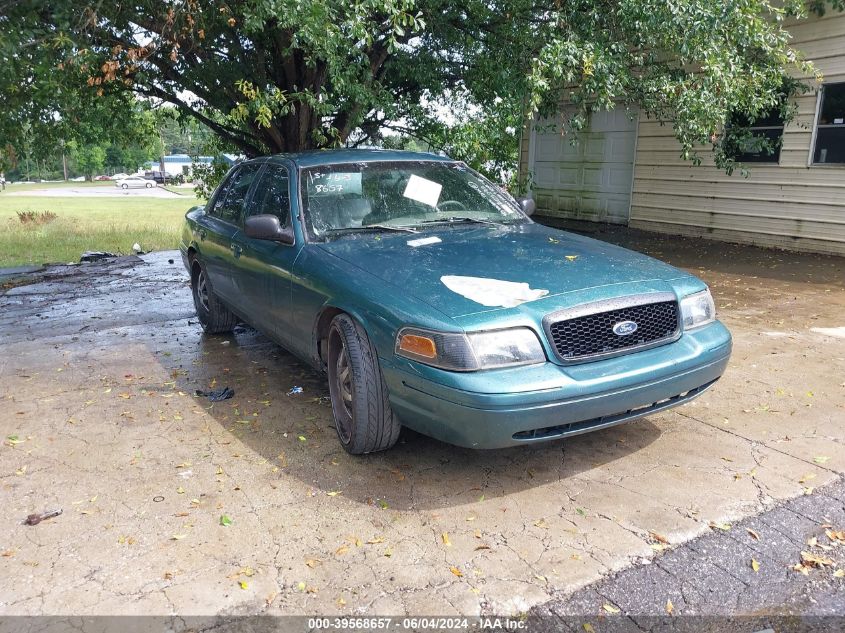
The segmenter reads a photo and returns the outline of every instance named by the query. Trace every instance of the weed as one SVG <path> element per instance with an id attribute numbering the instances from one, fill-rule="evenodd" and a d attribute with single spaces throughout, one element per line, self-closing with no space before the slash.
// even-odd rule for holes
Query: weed
<path id="1" fill-rule="evenodd" d="M 42 225 L 50 223 L 57 218 L 57 214 L 46 210 L 44 211 L 17 211 L 16 214 L 21 224 L 28 225 Z"/>

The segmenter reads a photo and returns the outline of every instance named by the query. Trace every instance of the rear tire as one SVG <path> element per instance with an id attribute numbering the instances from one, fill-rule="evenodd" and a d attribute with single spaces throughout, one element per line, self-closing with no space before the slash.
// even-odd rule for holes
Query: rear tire
<path id="1" fill-rule="evenodd" d="M 221 303 L 214 293 L 209 281 L 206 269 L 197 257 L 193 257 L 191 268 L 191 282 L 193 298 L 198 318 L 205 333 L 210 334 L 230 333 L 238 323 L 237 317 Z"/>
<path id="2" fill-rule="evenodd" d="M 150 183 L 146 183 L 146 188 L 151 188 L 154 186 Z"/>
<path id="3" fill-rule="evenodd" d="M 398 439 L 401 426 L 389 404 L 387 387 L 378 363 L 377 353 L 363 328 L 346 314 L 340 314 L 333 319 L 330 327 L 328 341 L 328 375 L 333 414 L 340 443 L 348 453 L 356 455 L 385 450 L 393 446 Z"/>

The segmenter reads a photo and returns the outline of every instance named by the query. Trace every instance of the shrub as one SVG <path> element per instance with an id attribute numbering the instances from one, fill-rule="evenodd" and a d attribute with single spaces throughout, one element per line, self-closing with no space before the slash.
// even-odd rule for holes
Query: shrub
<path id="1" fill-rule="evenodd" d="M 57 215 L 50 211 L 43 211 L 39 212 L 33 211 L 17 211 L 17 216 L 22 225 L 44 225 L 56 219 Z"/>

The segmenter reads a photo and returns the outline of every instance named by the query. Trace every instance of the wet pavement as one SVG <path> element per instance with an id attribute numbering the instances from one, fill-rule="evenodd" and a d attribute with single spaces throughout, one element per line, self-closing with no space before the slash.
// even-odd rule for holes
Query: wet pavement
<path id="1" fill-rule="evenodd" d="M 0 478 L 5 504 L 0 536 L 5 572 L 0 578 L 0 611 L 5 614 L 243 614 L 270 613 L 425 614 L 521 613 L 660 554 L 724 524 L 764 511 L 836 479 L 845 469 L 845 339 L 830 333 L 845 325 L 845 260 L 625 233 L 633 245 L 701 275 L 712 286 L 722 318 L 735 334 L 735 353 L 727 375 L 711 390 L 691 404 L 626 425 L 542 446 L 484 452 L 452 447 L 407 431 L 393 450 L 361 458 L 346 455 L 335 438 L 324 378 L 247 326 L 226 337 L 205 337 L 196 321 L 186 275 L 177 252 L 159 253 L 110 263 L 51 268 L 39 273 L 38 283 L 11 288 L 0 296 L 0 398 L 3 408 Z M 230 386 L 235 398 L 214 404 L 193 392 Z M 21 523 L 28 514 L 58 508 L 64 514 L 31 527 Z"/>

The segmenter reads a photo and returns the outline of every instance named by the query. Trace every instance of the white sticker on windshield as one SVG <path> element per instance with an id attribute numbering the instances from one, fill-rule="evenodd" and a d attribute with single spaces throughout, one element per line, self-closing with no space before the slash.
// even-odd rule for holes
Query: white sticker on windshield
<path id="1" fill-rule="evenodd" d="M 338 195 L 352 194 L 357 195 L 361 195 L 362 191 L 362 176 L 360 172 L 350 172 L 346 173 L 338 172 L 314 172 L 309 174 L 308 189 L 309 196 Z"/>
<path id="2" fill-rule="evenodd" d="M 436 207 L 442 190 L 442 185 L 433 181 L 415 175 L 411 175 L 402 196 L 415 200 L 432 207 Z"/>
<path id="3" fill-rule="evenodd" d="M 513 282 L 488 278 L 461 276 L 441 276 L 441 282 L 452 291 L 466 298 L 488 307 L 514 307 L 526 302 L 532 301 L 548 295 L 549 291 L 545 289 L 532 289 L 526 282 Z"/>

